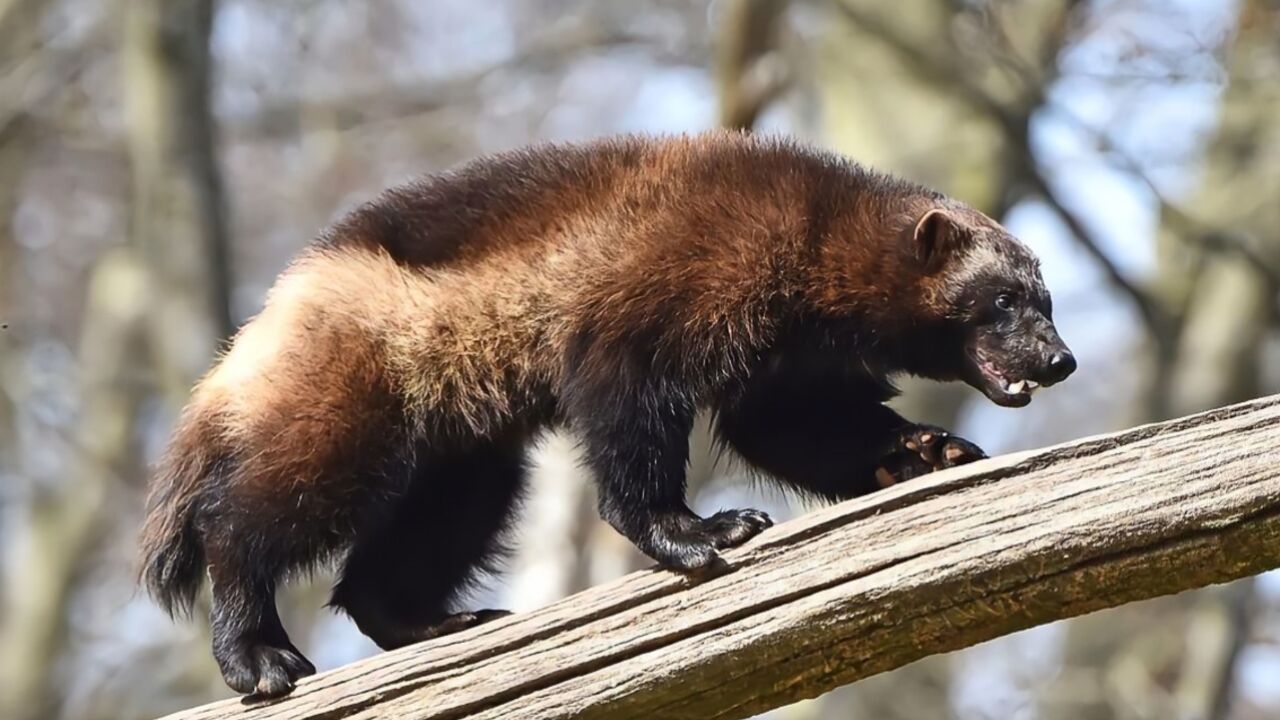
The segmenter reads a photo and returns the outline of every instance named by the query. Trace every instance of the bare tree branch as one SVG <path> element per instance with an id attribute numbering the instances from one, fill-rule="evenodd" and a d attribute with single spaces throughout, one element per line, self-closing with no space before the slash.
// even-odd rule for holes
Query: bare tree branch
<path id="1" fill-rule="evenodd" d="M 1130 299 L 1148 330 L 1158 337 L 1166 335 L 1170 320 L 1150 294 L 1129 280 L 1101 248 L 1099 241 L 1075 212 L 1065 205 L 1051 185 L 1036 160 L 1025 153 L 1020 158 L 1025 177 L 1036 193 L 1062 221 L 1080 246 L 1099 266 L 1112 284 Z"/>
<path id="2" fill-rule="evenodd" d="M 1113 158 L 1121 170 L 1131 175 L 1146 187 L 1159 207 L 1162 218 L 1174 226 L 1180 239 L 1184 242 L 1197 245 L 1212 252 L 1234 253 L 1246 261 L 1274 288 L 1280 291 L 1280 271 L 1262 257 L 1243 234 L 1212 226 L 1170 200 L 1144 170 L 1139 162 L 1106 133 L 1092 126 L 1065 108 L 1056 105 L 1052 108 L 1055 116 L 1091 137 L 1102 152 Z"/>
<path id="3" fill-rule="evenodd" d="M 635 46 L 649 48 L 660 58 L 686 63 L 694 59 L 666 55 L 652 38 L 626 32 L 601 33 L 590 30 L 561 34 L 542 41 L 536 41 L 512 57 L 482 68 L 439 81 L 406 87 L 381 88 L 365 93 L 324 100 L 291 98 L 269 101 L 248 115 L 224 117 L 224 125 L 230 134 L 241 139 L 262 139 L 299 134 L 299 118 L 309 113 L 321 113 L 332 120 L 327 129 L 346 130 L 380 121 L 402 120 L 473 102 L 477 96 L 477 88 L 488 78 L 504 71 L 517 69 L 526 71 L 543 67 L 559 67 L 578 54 L 594 50 Z"/>
<path id="4" fill-rule="evenodd" d="M 1049 621 L 1261 572 L 1280 564 L 1280 473 L 1271 457 L 1256 450 L 1280 443 L 1280 397 L 1272 397 L 1173 421 L 937 473 L 800 518 L 726 554 L 727 573 L 698 581 L 662 571 L 644 571 L 538 610 L 356 663 L 305 681 L 285 700 L 247 710 L 238 700 L 218 703 L 171 716 L 171 720 L 347 718 L 520 718 L 525 719 L 744 718 L 919 659 Z"/>

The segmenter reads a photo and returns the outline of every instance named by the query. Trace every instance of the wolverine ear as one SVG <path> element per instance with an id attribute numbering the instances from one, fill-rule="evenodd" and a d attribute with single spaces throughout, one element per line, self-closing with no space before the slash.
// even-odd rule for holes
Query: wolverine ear
<path id="1" fill-rule="evenodd" d="M 928 211 L 917 221 L 913 234 L 913 246 L 916 256 L 924 266 L 926 274 L 933 274 L 941 270 L 946 264 L 951 256 L 961 249 L 967 238 L 967 233 L 946 210 L 936 208 Z"/>

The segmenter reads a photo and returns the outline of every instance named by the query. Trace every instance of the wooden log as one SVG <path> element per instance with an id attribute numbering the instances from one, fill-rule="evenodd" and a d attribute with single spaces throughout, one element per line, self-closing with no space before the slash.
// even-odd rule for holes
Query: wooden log
<path id="1" fill-rule="evenodd" d="M 730 570 L 714 579 L 694 580 L 664 571 L 641 571 L 538 610 L 348 665 L 306 680 L 290 697 L 263 706 L 224 701 L 170 716 L 173 720 L 393 718 L 519 718 L 523 720 L 562 718 L 744 718 L 927 657 L 1030 627 L 1112 606 L 1235 579 L 1280 566 L 1280 395 L 1175 420 L 940 472 L 776 526 L 746 546 L 724 553 Z"/>

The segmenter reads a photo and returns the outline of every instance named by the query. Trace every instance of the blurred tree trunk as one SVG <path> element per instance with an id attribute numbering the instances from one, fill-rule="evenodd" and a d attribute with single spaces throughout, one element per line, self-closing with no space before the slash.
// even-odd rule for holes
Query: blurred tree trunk
<path id="1" fill-rule="evenodd" d="M 150 313 L 150 351 L 165 398 L 175 407 L 184 401 L 193 381 L 205 370 L 220 338 L 226 338 L 232 332 L 230 261 L 223 193 L 217 166 L 210 95 L 211 85 L 209 46 L 213 15 L 213 0 L 130 0 L 125 21 L 125 100 L 129 126 L 129 154 L 133 169 L 132 245 L 148 269 L 157 302 Z"/>
<path id="2" fill-rule="evenodd" d="M 592 529 L 599 521 L 589 479 L 583 470 L 576 442 L 564 432 L 556 432 L 545 438 L 530 456 L 529 491 L 524 514 L 526 519 L 522 525 L 509 591 L 514 610 L 523 611 L 539 607 L 593 585 L 592 558 L 603 551 L 601 543 L 593 540 Z M 625 566 L 620 563 L 614 572 L 622 574 Z"/>
<path id="3" fill-rule="evenodd" d="M 44 0 L 0 0 L 0 177 L 6 180 L 0 184 L 0 474 L 17 470 L 11 466 L 17 456 L 16 409 L 5 380 L 18 374 L 17 337 L 22 334 L 22 328 L 17 327 L 13 311 L 21 306 L 18 301 L 24 282 L 16 267 L 19 257 L 13 230 L 14 214 L 25 175 L 23 171 L 35 141 L 34 124 L 22 106 L 20 97 L 30 72 L 9 72 L 25 64 L 29 67 L 36 65 L 32 60 L 39 50 L 39 23 L 45 4 Z M 0 615 L 0 638 L 3 638 L 3 621 Z M 0 610 L 5 601 L 0 593 Z M 0 696 L 4 688 L 0 683 Z"/>
<path id="4" fill-rule="evenodd" d="M 46 568 L 44 554 L 56 549 L 61 540 L 56 510 L 61 497 L 43 487 L 26 484 L 23 504 L 7 515 L 15 522 L 0 529 L 0 547 L 4 553 L 0 581 L 0 717 L 15 720 L 48 716 L 55 703 L 48 686 L 52 661 L 62 640 L 64 587 L 57 568 Z M 17 457 L 16 414 L 6 382 L 12 370 L 9 363 L 21 364 L 25 359 L 17 350 L 16 336 L 29 334 L 9 313 L 23 284 L 16 268 L 18 254 L 13 229 L 13 217 L 34 140 L 33 123 L 22 107 L 6 102 L 17 94 L 7 92 L 0 108 L 0 177 L 7 180 L 0 184 L 0 323 L 9 326 L 0 330 L 0 474 L 22 470 L 9 464 Z M 14 68 L 25 62 L 34 62 L 39 49 L 39 25 L 44 9 L 43 3 L 14 1 L 0 3 L 0 68 Z"/>
<path id="5" fill-rule="evenodd" d="M 71 442 L 75 458 L 70 475 L 61 487 L 41 489 L 33 499 L 8 570 L 22 579 L 17 602 L 6 608 L 5 673 L 13 691 L 0 694 L 0 717 L 17 720 L 52 716 L 60 699 L 52 683 L 57 659 L 65 648 L 68 608 L 81 576 L 111 531 L 121 498 L 135 498 L 146 463 L 139 455 L 138 418 L 157 380 L 171 415 L 212 355 L 218 339 L 229 331 L 226 228 L 213 150 L 209 101 L 208 45 L 212 14 L 210 0 L 133 0 L 125 6 L 123 55 L 134 205 L 129 243 L 106 253 L 91 272 L 78 351 L 80 412 Z M 102 708 L 102 718 L 113 716 L 111 708 Z"/>
<path id="6" fill-rule="evenodd" d="M 753 130 L 760 115 L 784 87 L 786 72 L 777 49 L 781 17 L 787 5 L 786 0 L 726 0 L 719 4 L 720 19 L 715 31 L 715 66 L 718 89 L 719 123 L 722 127 L 743 130 Z"/>
<path id="7" fill-rule="evenodd" d="M 149 305 L 142 319 L 141 338 L 163 410 L 164 428 L 186 401 L 191 386 L 207 368 L 219 344 L 232 333 L 230 249 L 224 196 L 216 156 L 216 141 L 211 104 L 212 81 L 210 47 L 215 0 L 130 0 L 124 22 L 124 98 L 129 130 L 127 138 L 132 177 L 129 254 L 147 279 Z M 207 692 L 208 682 L 219 677 L 204 643 L 196 643 L 185 656 L 175 658 L 184 670 L 177 687 Z"/>
<path id="8" fill-rule="evenodd" d="M 1201 186 L 1185 207 L 1196 219 L 1194 227 L 1178 214 L 1166 211 L 1161 233 L 1157 285 L 1171 311 L 1184 325 L 1173 354 L 1156 360 L 1169 366 L 1166 384 L 1157 388 L 1149 421 L 1189 413 L 1262 395 L 1261 364 L 1262 346 L 1272 321 L 1277 290 L 1256 266 L 1236 251 L 1204 248 L 1214 228 L 1228 228 L 1273 267 L 1280 265 L 1280 203 L 1280 89 L 1258 80 L 1280 61 L 1280 46 L 1274 41 L 1280 29 L 1280 4 L 1263 0 L 1248 0 L 1241 5 L 1237 33 L 1227 64 L 1228 85 L 1221 104 L 1218 131 L 1207 153 Z M 1235 663 L 1248 637 L 1254 582 L 1248 579 L 1223 588 L 1156 601 L 1070 622 L 1063 677 L 1046 694 L 1045 718 L 1175 718 L 1225 720 L 1229 714 Z M 1187 628 L 1184 638 L 1169 634 L 1170 627 Z"/>
<path id="9" fill-rule="evenodd" d="M 22 171 L 30 146 L 28 122 L 23 118 L 15 118 L 9 125 L 0 129 L 0 177 L 9 178 L 10 182 L 0 183 L 0 476 L 16 471 L 17 445 L 16 410 L 9 386 L 9 378 L 16 376 L 21 359 L 16 352 L 17 346 L 16 337 L 23 331 L 17 325 L 13 312 L 18 306 L 19 287 L 23 284 L 16 267 L 18 256 L 13 229 L 13 218 L 23 175 Z M 5 529 L 0 525 L 0 539 Z"/>
<path id="10" fill-rule="evenodd" d="M 1280 64 L 1280 3 L 1273 0 L 1246 0 L 1241 4 L 1236 38 L 1227 63 L 1227 87 L 1221 105 L 1217 135 L 1208 151 L 1201 185 L 1188 207 L 1202 228 L 1228 228 L 1273 267 L 1280 266 L 1280 112 L 1280 84 L 1261 81 Z M 1163 244 L 1181 246 L 1161 254 L 1161 275 L 1181 280 L 1188 307 L 1170 395 L 1170 415 L 1179 415 L 1258 396 L 1262 391 L 1260 375 L 1261 346 L 1274 318 L 1276 290 L 1252 263 L 1238 253 L 1227 251 L 1204 252 L 1178 239 L 1199 243 L 1209 239 L 1195 235 L 1197 229 L 1178 227 L 1177 218 L 1167 218 Z"/>
<path id="11" fill-rule="evenodd" d="M 8 386 L 8 378 L 15 377 L 24 358 L 17 351 L 16 336 L 24 332 L 10 312 L 18 307 L 15 298 L 20 281 L 16 266 L 18 256 L 13 229 L 13 216 L 23 175 L 21 169 L 29 149 L 29 127 L 24 118 L 16 118 L 0 132 L 0 176 L 14 181 L 0 184 L 0 323 L 9 327 L 0 330 L 0 477 L 20 472 L 18 446 L 16 408 Z M 32 569 L 19 562 L 22 542 L 27 530 L 23 524 L 0 525 L 0 544 L 4 557 L 0 565 L 0 667 L 0 717 L 19 718 L 20 703 L 36 701 L 44 670 L 25 667 L 31 660 L 22 653 L 31 644 L 25 640 L 23 623 L 25 611 L 31 610 L 27 600 L 29 588 L 22 573 Z M 12 503 L 17 498 L 9 497 L 4 500 Z M 16 513 L 0 513 L 13 518 Z"/>

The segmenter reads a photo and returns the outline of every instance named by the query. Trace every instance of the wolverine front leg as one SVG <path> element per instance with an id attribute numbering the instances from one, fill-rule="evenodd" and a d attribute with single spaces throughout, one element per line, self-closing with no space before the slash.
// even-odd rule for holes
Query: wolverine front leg
<path id="1" fill-rule="evenodd" d="M 575 426 L 581 434 L 589 464 L 598 478 L 600 511 L 603 518 L 650 557 L 666 567 L 691 572 L 718 564 L 717 550 L 739 545 L 773 524 L 769 517 L 761 511 L 748 509 L 725 510 L 703 519 L 688 508 L 685 498 L 685 476 L 693 411 L 689 406 L 651 391 L 587 393 L 579 386 L 568 406 Z"/>
<path id="2" fill-rule="evenodd" d="M 758 378 L 719 406 L 717 428 L 722 439 L 750 464 L 791 486 L 831 500 L 852 498 L 939 469 L 986 457 L 978 447 L 939 428 L 908 421 L 883 404 L 880 388 L 827 376 L 801 377 L 789 375 Z"/>

